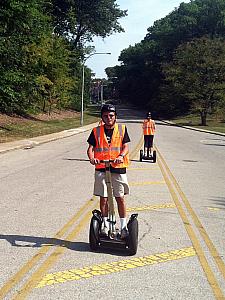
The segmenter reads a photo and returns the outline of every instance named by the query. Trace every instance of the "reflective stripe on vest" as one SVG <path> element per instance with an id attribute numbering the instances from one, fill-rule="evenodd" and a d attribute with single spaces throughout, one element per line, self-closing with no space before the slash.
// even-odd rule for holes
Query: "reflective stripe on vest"
<path id="1" fill-rule="evenodd" d="M 143 134 L 146 135 L 154 135 L 155 131 L 155 124 L 153 120 L 144 120 L 143 125 Z"/>
<path id="2" fill-rule="evenodd" d="M 105 134 L 104 127 L 105 126 L 99 126 L 94 128 L 93 130 L 96 142 L 96 146 L 94 149 L 94 157 L 100 160 L 109 160 L 107 159 L 113 160 L 117 158 L 122 151 L 122 146 L 123 148 L 122 142 L 124 137 L 125 131 L 125 125 L 119 124 L 115 124 L 115 125 L 112 136 L 110 145 L 109 145 Z M 117 168 L 124 168 L 128 167 L 129 163 L 129 159 L 128 154 L 123 158 L 124 162 L 120 164 L 116 164 L 112 163 L 112 167 Z M 105 164 L 98 164 L 97 166 L 96 164 L 96 169 L 100 169 L 105 168 Z"/>

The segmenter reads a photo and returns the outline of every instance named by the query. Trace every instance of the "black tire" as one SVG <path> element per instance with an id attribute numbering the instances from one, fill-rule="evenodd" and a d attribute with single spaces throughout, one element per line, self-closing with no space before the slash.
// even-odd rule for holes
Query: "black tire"
<path id="1" fill-rule="evenodd" d="M 142 161 L 143 155 L 143 150 L 140 150 L 140 161 Z"/>
<path id="2" fill-rule="evenodd" d="M 153 154 L 153 163 L 156 163 L 156 151 L 154 149 Z"/>
<path id="3" fill-rule="evenodd" d="M 138 243 L 138 223 L 137 219 L 135 219 L 129 224 L 128 225 L 128 230 L 129 234 L 128 239 L 128 249 L 129 255 L 135 255 L 137 251 Z"/>
<path id="4" fill-rule="evenodd" d="M 99 222 L 96 218 L 92 217 L 90 225 L 89 236 L 89 241 L 90 249 L 93 251 L 97 250 L 99 246 L 99 239 L 100 227 Z"/>

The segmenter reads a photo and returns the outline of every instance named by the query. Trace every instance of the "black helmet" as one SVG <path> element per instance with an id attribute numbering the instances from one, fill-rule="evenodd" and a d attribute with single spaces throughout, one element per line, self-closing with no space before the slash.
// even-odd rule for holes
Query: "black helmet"
<path id="1" fill-rule="evenodd" d="M 146 115 L 147 118 L 151 118 L 151 112 L 148 112 Z"/>
<path id="2" fill-rule="evenodd" d="M 116 116 L 116 109 L 114 105 L 110 104 L 104 104 L 101 109 L 101 118 L 104 111 L 105 112 L 114 112 Z"/>

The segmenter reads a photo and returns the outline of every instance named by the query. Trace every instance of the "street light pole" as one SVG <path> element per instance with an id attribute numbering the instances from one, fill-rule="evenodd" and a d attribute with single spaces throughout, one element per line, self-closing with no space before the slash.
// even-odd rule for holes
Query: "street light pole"
<path id="1" fill-rule="evenodd" d="M 85 77 L 85 63 L 91 56 L 99 54 L 106 54 L 111 55 L 111 53 L 107 52 L 96 52 L 91 54 L 85 58 L 84 59 L 82 63 L 82 81 L 81 98 L 81 114 L 80 125 L 83 126 L 83 122 L 84 106 L 84 89 L 85 79 L 84 81 Z"/>

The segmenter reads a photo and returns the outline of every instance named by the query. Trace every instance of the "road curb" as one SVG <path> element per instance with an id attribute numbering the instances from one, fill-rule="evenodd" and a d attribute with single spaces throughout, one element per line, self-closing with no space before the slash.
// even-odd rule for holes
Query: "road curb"
<path id="1" fill-rule="evenodd" d="M 83 132 L 91 130 L 94 127 L 98 125 L 98 122 L 96 122 L 85 126 L 72 129 L 65 130 L 60 132 L 50 134 L 42 136 L 38 136 L 33 138 L 20 140 L 11 142 L 5 143 L 0 144 L 0 154 L 3 154 L 10 151 L 22 149 L 30 149 L 40 145 L 46 143 L 54 141 L 72 136 Z M 171 121 L 165 120 L 159 120 L 162 122 L 169 125 L 183 128 L 196 131 L 203 132 L 224 137 L 225 135 L 225 134 L 217 132 L 211 131 L 206 130 L 193 127 L 179 125 Z"/>
<path id="2" fill-rule="evenodd" d="M 20 140 L 11 142 L 5 143 L 0 144 L 0 154 L 2 154 L 11 151 L 21 149 L 30 149 L 40 145 L 46 143 L 65 138 L 85 132 L 91 130 L 95 125 L 96 127 L 98 123 L 93 123 L 85 126 L 72 129 L 65 130 L 60 132 L 50 134 L 42 136 L 38 136 L 33 138 Z"/>
<path id="3" fill-rule="evenodd" d="M 203 132 L 216 135 L 223 136 L 225 137 L 225 134 L 223 133 L 212 131 L 207 130 L 193 127 L 189 126 L 187 126 L 179 125 L 171 121 L 165 120 L 160 120 L 160 121 L 170 125 L 173 126 L 179 127 L 187 129 L 196 131 Z"/>

